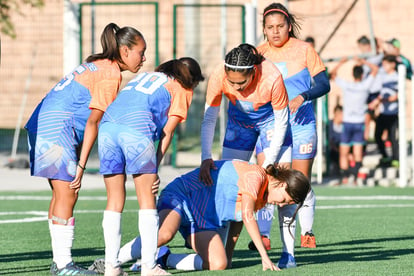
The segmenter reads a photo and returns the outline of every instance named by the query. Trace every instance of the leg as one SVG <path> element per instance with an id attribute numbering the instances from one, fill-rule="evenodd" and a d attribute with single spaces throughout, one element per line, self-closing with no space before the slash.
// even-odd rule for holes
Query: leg
<path id="1" fill-rule="evenodd" d="M 195 241 L 193 247 L 198 255 L 200 255 L 203 261 L 203 269 L 212 270 L 224 270 L 227 266 L 227 262 L 226 251 L 220 236 L 214 231 L 203 231 L 190 235 L 195 237 L 191 238 Z"/>
<path id="2" fill-rule="evenodd" d="M 157 174 L 142 174 L 133 176 L 138 202 L 140 207 L 139 214 L 139 222 L 138 226 L 141 237 L 142 248 L 141 249 L 141 261 L 143 274 L 144 274 L 156 267 L 156 260 L 158 237 L 159 218 L 155 203 L 155 197 L 152 191 L 152 185 L 157 179 Z"/>
<path id="3" fill-rule="evenodd" d="M 383 158 L 386 158 L 387 156 L 385 149 L 385 145 L 383 140 L 382 139 L 382 135 L 385 129 L 384 125 L 383 116 L 384 115 L 379 115 L 379 116 L 376 121 L 375 134 L 375 139 L 378 149 L 380 152 Z"/>
<path id="4" fill-rule="evenodd" d="M 240 235 L 241 231 L 243 227 L 243 222 L 230 222 L 229 230 L 228 235 L 227 241 L 225 246 L 227 259 L 228 261 L 227 268 L 231 268 L 232 266 L 232 259 L 234 251 L 235 246 Z"/>
<path id="5" fill-rule="evenodd" d="M 342 179 L 341 180 L 342 184 L 344 184 L 348 183 L 349 171 L 349 161 L 350 147 L 349 145 L 341 144 L 339 147 L 340 156 L 339 159 L 340 168 L 341 176 Z"/>
<path id="6" fill-rule="evenodd" d="M 118 269 L 120 265 L 118 257 L 121 241 L 121 219 L 125 201 L 125 180 L 126 178 L 124 174 L 117 174 L 113 175 L 105 175 L 104 178 L 107 194 L 107 205 L 104 212 L 102 224 L 105 244 L 105 262 L 108 272 L 111 270 Z"/>
<path id="7" fill-rule="evenodd" d="M 72 262 L 71 250 L 73 245 L 74 235 L 75 221 L 73 217 L 73 210 L 79 195 L 73 191 L 75 190 L 69 188 L 70 182 L 58 180 L 48 180 L 53 189 L 49 212 L 52 222 L 50 226 L 52 241 L 53 260 L 59 270 Z"/>

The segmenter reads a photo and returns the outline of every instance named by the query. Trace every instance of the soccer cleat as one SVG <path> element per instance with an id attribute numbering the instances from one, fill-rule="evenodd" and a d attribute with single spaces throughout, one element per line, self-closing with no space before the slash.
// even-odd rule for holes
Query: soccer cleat
<path id="1" fill-rule="evenodd" d="M 105 271 L 104 276 L 128 276 L 128 274 L 127 273 L 123 271 L 121 267 L 113 267 L 111 264 L 107 263 L 109 264 L 105 265 Z"/>
<path id="2" fill-rule="evenodd" d="M 88 270 L 78 266 L 73 262 L 68 263 L 64 268 L 60 269 L 59 270 L 55 262 L 54 261 L 50 269 L 51 275 L 97 275 L 98 273 L 94 271 Z"/>
<path id="3" fill-rule="evenodd" d="M 147 276 L 164 275 L 172 275 L 166 271 L 163 269 L 162 269 L 160 265 L 156 265 L 154 268 L 150 269 L 148 268 L 144 265 L 142 265 L 141 268 L 141 276 Z"/>
<path id="4" fill-rule="evenodd" d="M 310 232 L 306 232 L 305 235 L 301 235 L 301 247 L 306 248 L 316 248 L 316 240 L 314 234 Z"/>
<path id="5" fill-rule="evenodd" d="M 262 237 L 262 241 L 264 246 L 267 251 L 271 250 L 271 243 L 269 238 L 263 235 L 260 237 Z M 248 245 L 248 248 L 253 251 L 257 251 L 257 249 L 253 241 L 250 241 Z"/>
<path id="6" fill-rule="evenodd" d="M 105 260 L 103 258 L 99 258 L 98 260 L 97 258 L 91 266 L 89 266 L 88 270 L 93 271 L 94 271 L 100 274 L 104 274 L 105 272 Z"/>
<path id="7" fill-rule="evenodd" d="M 296 263 L 294 256 L 286 252 L 282 252 L 281 258 L 279 259 L 278 266 L 281 269 L 295 268 L 297 266 Z"/>

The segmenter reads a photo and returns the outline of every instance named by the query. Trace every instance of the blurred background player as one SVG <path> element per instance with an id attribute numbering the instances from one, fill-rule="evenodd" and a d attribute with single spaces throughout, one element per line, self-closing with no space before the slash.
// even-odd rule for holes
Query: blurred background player
<path id="1" fill-rule="evenodd" d="M 135 73 L 142 67 L 145 57 L 146 43 L 141 33 L 132 27 L 119 27 L 113 23 L 109 23 L 105 28 L 101 36 L 101 41 L 103 52 L 89 56 L 86 61 L 60 81 L 46 96 L 36 108 L 25 127 L 28 133 L 31 175 L 47 178 L 52 191 L 52 198 L 50 203 L 48 216 L 53 256 L 53 262 L 50 270 L 52 275 L 62 275 L 95 274 L 74 264 L 71 253 L 74 238 L 75 222 L 73 215 L 73 210 L 78 198 L 82 178 L 90 152 L 98 134 L 98 125 L 108 105 L 116 98 L 122 78 L 121 72 L 126 70 Z"/>

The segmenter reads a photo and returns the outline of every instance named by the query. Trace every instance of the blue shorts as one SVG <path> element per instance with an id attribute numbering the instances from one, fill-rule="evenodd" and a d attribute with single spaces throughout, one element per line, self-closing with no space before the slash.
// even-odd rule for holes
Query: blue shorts
<path id="1" fill-rule="evenodd" d="M 195 233 L 203 231 L 217 231 L 217 227 L 205 225 L 207 226 L 202 229 L 198 228 L 197 224 L 193 215 L 190 209 L 191 204 L 188 196 L 182 191 L 177 188 L 181 184 L 181 180 L 178 178 L 172 182 L 162 191 L 158 200 L 157 207 L 158 212 L 165 210 L 172 210 L 176 212 L 180 215 L 181 219 L 179 230 L 180 233 L 185 240 L 188 236 Z"/>
<path id="2" fill-rule="evenodd" d="M 341 138 L 340 143 L 342 145 L 346 145 L 351 146 L 355 144 L 364 145 L 365 143 L 364 133 L 365 129 L 365 123 L 345 123 L 344 121 L 343 126 L 343 130 L 341 134 Z"/>
<path id="3" fill-rule="evenodd" d="M 316 124 L 307 124 L 305 125 L 296 125 L 292 126 L 293 141 L 293 145 L 292 160 L 303 160 L 312 159 L 316 156 L 317 148 L 317 139 Z"/>
<path id="4" fill-rule="evenodd" d="M 149 138 L 145 135 L 130 127 L 110 122 L 105 122 L 100 125 L 98 137 L 98 147 L 100 162 L 100 173 L 104 175 L 113 174 L 144 174 L 142 173 L 153 174 L 157 173 L 157 169 L 156 150 L 154 141 Z"/>
<path id="5" fill-rule="evenodd" d="M 28 136 L 29 157 L 30 161 L 31 175 L 36 176 L 65 181 L 72 181 L 74 178 L 76 173 L 77 163 L 79 159 L 81 140 L 83 136 L 83 132 L 77 131 L 71 126 L 68 125 L 63 121 L 56 117 L 59 122 L 55 124 L 53 130 L 47 127 L 43 127 L 41 122 L 39 122 L 38 128 L 27 128 Z"/>
<path id="6" fill-rule="evenodd" d="M 256 147 L 256 153 L 261 153 L 265 149 L 269 148 L 271 140 L 274 134 L 274 120 L 272 116 L 270 118 L 254 126 L 250 126 L 242 125 L 238 122 L 231 120 L 228 121 L 226 132 L 223 144 L 224 148 L 232 149 L 228 152 L 234 152 L 238 151 L 245 152 L 248 156 L 246 158 L 234 157 L 240 159 L 248 161 Z M 290 151 L 292 144 L 292 138 L 290 126 L 288 126 L 282 147 L 281 154 L 287 151 Z"/>

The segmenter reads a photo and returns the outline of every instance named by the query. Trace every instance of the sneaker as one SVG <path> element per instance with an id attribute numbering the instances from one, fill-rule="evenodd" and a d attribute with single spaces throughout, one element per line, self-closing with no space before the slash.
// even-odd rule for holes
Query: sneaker
<path id="1" fill-rule="evenodd" d="M 141 268 L 141 276 L 145 276 L 162 275 L 172 275 L 166 271 L 163 269 L 162 269 L 160 265 L 156 265 L 154 268 L 150 269 L 148 268 L 144 265 L 142 265 Z"/>
<path id="2" fill-rule="evenodd" d="M 136 263 L 135 263 L 130 267 L 130 271 L 137 272 L 141 272 L 141 261 L 139 260 L 137 260 Z"/>
<path id="3" fill-rule="evenodd" d="M 64 268 L 60 269 L 59 270 L 55 262 L 51 265 L 51 270 L 50 268 L 51 275 L 95 275 L 99 274 L 97 272 L 88 270 L 78 266 L 72 261 L 73 262 L 68 263 Z"/>
<path id="4" fill-rule="evenodd" d="M 310 232 L 306 232 L 305 235 L 301 235 L 301 247 L 306 248 L 316 248 L 316 240 L 314 234 Z"/>
<path id="5" fill-rule="evenodd" d="M 278 266 L 281 269 L 295 268 L 297 266 L 296 263 L 294 256 L 286 252 L 282 252 L 281 258 L 279 259 Z"/>
<path id="6" fill-rule="evenodd" d="M 104 276 L 128 276 L 128 274 L 127 273 L 123 271 L 121 267 L 113 267 L 109 262 L 106 266 L 105 264 L 105 271 Z"/>
<path id="7" fill-rule="evenodd" d="M 271 244 L 270 239 L 266 236 L 262 235 L 261 238 L 262 236 L 262 241 L 264 246 L 267 251 L 271 250 Z M 248 245 L 248 248 L 253 251 L 257 251 L 257 249 L 253 241 L 250 241 Z"/>
<path id="8" fill-rule="evenodd" d="M 101 258 L 98 259 L 97 258 L 91 266 L 89 266 L 88 270 L 93 271 L 94 271 L 100 274 L 104 274 L 105 272 L 105 259 Z"/>

